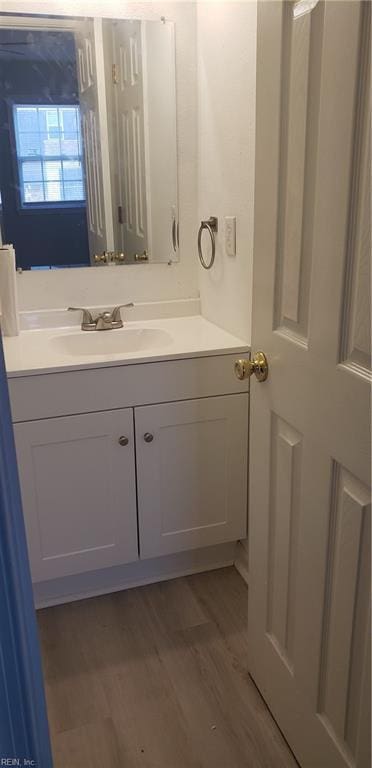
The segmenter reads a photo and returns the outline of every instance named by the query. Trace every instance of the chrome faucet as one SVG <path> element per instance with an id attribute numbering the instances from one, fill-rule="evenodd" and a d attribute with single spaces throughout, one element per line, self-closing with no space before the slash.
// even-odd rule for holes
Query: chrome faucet
<path id="1" fill-rule="evenodd" d="M 106 311 L 99 314 L 94 319 L 89 309 L 78 307 L 68 307 L 68 311 L 80 311 L 83 313 L 81 327 L 82 330 L 87 331 L 95 330 L 97 331 L 118 329 L 123 327 L 123 322 L 120 311 L 121 308 L 127 308 L 132 307 L 135 305 L 131 302 L 125 304 L 116 306 L 112 311 Z"/>

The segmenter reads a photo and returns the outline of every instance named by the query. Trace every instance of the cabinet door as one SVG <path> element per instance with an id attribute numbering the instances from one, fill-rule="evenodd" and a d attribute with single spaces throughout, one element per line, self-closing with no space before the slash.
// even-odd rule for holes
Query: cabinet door
<path id="1" fill-rule="evenodd" d="M 24 512 L 33 581 L 41 581 L 129 562 L 138 559 L 133 420 L 133 409 L 106 412 L 21 423 L 14 426 Z M 119 445 L 121 435 L 129 439 L 126 445 Z"/>
<path id="2" fill-rule="evenodd" d="M 248 394 L 242 394 L 135 408 L 137 459 L 139 532 L 140 536 L 140 556 L 146 558 L 236 540 L 246 536 L 247 516 Z"/>

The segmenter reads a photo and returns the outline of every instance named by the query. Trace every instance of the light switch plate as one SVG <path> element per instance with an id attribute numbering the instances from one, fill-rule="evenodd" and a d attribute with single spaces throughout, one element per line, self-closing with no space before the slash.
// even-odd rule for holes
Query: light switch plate
<path id="1" fill-rule="evenodd" d="M 236 256 L 236 216 L 226 216 L 224 220 L 225 224 L 225 251 L 228 256 Z"/>

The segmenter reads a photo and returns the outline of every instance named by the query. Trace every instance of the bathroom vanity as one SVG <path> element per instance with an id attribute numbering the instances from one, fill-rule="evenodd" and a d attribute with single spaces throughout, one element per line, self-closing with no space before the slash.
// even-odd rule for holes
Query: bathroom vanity
<path id="1" fill-rule="evenodd" d="M 158 12 L 144 3 L 133 8 L 140 18 L 106 18 L 77 16 L 0 16 L 0 38 L 7 97 L 3 107 L 8 162 L 2 170 L 3 219 L 8 242 L 14 244 L 19 270 L 16 281 L 23 313 L 21 334 L 4 342 L 24 511 L 36 606 L 41 606 L 234 563 L 237 541 L 247 535 L 248 383 L 235 377 L 234 363 L 249 352 L 246 343 L 201 317 L 200 296 L 196 265 L 198 221 L 197 167 L 196 48 L 190 45 L 197 26 L 193 4 L 174 4 Z M 229 259 L 240 285 L 249 285 L 248 243 L 241 241 L 242 223 L 236 249 L 230 231 Z M 213 235 L 216 277 L 220 281 L 224 223 L 213 216 L 214 228 L 204 233 L 200 246 L 208 258 L 208 233 Z M 79 320 L 88 328 L 91 320 L 65 310 L 70 302 L 102 314 L 98 327 L 90 332 L 80 329 Z M 137 305 L 123 310 L 124 329 L 107 310 L 132 299 Z M 249 304 L 241 321 L 221 322 L 225 327 L 249 329 Z M 241 294 L 232 288 L 228 306 L 232 308 Z M 45 82 L 54 82 L 46 104 L 43 90 Z M 239 213 L 236 202 L 219 213 Z"/>
<path id="2" fill-rule="evenodd" d="M 248 383 L 235 377 L 234 363 L 249 352 L 246 344 L 198 316 L 139 321 L 126 323 L 123 329 L 102 333 L 83 333 L 78 326 L 63 328 L 39 328 L 22 332 L 19 337 L 4 340 L 24 512 L 36 604 L 43 605 L 232 563 L 236 541 L 246 536 L 247 516 L 248 419 Z"/>

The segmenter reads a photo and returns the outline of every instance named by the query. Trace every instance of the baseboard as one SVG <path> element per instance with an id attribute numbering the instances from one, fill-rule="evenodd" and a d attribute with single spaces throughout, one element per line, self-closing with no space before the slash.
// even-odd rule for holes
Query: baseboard
<path id="1" fill-rule="evenodd" d="M 234 563 L 236 569 L 242 577 L 246 584 L 249 585 L 249 579 L 248 556 L 248 551 L 246 547 L 241 542 L 237 542 Z"/>
<path id="2" fill-rule="evenodd" d="M 159 558 L 145 560 L 125 565 L 61 578 L 45 582 L 41 582 L 33 584 L 35 608 L 39 609 L 59 604 L 66 603 L 141 586 L 152 583 L 225 567 L 232 566 L 234 562 L 236 543 L 232 542 L 197 550 L 183 552 Z"/>

